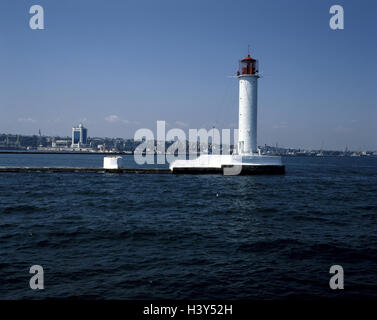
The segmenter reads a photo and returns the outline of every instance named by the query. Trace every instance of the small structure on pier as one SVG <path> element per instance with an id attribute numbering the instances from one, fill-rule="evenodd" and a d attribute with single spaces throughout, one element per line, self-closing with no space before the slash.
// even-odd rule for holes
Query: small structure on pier
<path id="1" fill-rule="evenodd" d="M 120 156 L 105 156 L 104 159 L 103 168 L 106 169 L 119 169 L 123 168 L 123 158 Z"/>

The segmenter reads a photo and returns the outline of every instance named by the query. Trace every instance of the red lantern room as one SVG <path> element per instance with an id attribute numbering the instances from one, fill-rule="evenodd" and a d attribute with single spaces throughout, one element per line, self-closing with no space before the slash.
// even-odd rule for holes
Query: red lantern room
<path id="1" fill-rule="evenodd" d="M 244 75 L 254 75 L 258 73 L 258 61 L 254 59 L 248 53 L 248 56 L 240 61 L 239 64 L 239 69 L 237 72 L 237 76 Z"/>

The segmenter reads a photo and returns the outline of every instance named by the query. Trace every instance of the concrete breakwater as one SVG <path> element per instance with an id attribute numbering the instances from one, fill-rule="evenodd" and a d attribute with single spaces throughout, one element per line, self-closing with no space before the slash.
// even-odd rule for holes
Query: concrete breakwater
<path id="1" fill-rule="evenodd" d="M 130 174 L 224 174 L 224 168 L 178 168 L 171 170 L 168 168 L 119 168 L 115 169 L 95 168 L 71 167 L 0 167 L 0 173 L 39 173 L 43 172 L 60 173 L 107 173 Z M 237 175 L 260 175 L 281 174 L 285 174 L 285 166 L 243 166 Z"/>

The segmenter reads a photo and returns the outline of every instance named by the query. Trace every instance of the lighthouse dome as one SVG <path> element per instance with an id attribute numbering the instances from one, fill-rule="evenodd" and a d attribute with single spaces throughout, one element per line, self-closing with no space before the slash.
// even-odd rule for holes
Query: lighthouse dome
<path id="1" fill-rule="evenodd" d="M 258 74 L 258 62 L 255 58 L 254 60 L 248 53 L 248 56 L 245 58 L 239 61 L 239 68 L 237 72 L 237 76 L 246 75 L 254 75 Z"/>

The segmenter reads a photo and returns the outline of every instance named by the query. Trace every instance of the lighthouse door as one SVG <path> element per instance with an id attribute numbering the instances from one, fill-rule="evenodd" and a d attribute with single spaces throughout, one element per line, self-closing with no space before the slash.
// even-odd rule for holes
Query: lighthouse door
<path id="1" fill-rule="evenodd" d="M 239 142 L 239 154 L 244 153 L 244 141 L 240 141 L 242 142 Z"/>

